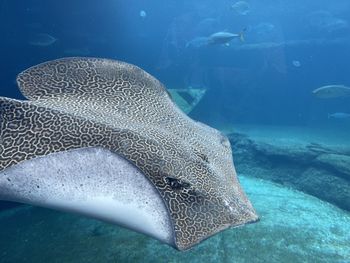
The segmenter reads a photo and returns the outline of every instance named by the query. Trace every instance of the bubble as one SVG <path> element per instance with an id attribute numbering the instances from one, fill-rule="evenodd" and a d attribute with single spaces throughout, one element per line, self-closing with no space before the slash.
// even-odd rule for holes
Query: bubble
<path id="1" fill-rule="evenodd" d="M 139 13 L 139 14 L 141 18 L 145 18 L 147 15 L 145 11 L 143 10 L 142 9 Z"/>
<path id="2" fill-rule="evenodd" d="M 293 60 L 292 62 L 293 66 L 298 67 L 300 67 L 301 66 L 301 62 L 297 60 Z"/>

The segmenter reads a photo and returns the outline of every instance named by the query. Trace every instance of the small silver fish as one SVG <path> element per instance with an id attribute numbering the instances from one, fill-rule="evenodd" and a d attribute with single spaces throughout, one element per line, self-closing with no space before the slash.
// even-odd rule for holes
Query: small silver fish
<path id="1" fill-rule="evenodd" d="M 350 87 L 348 87 L 344 85 L 326 85 L 328 86 L 323 86 L 312 91 L 313 95 L 314 95 L 319 98 L 328 98 L 345 97 L 350 96 Z"/>
<path id="2" fill-rule="evenodd" d="M 349 113 L 337 112 L 338 113 L 328 114 L 328 118 L 343 119 L 350 119 L 350 115 Z"/>
<path id="3" fill-rule="evenodd" d="M 243 29 L 240 33 L 236 34 L 238 33 L 222 32 L 218 32 L 213 34 L 208 37 L 208 44 L 214 45 L 217 44 L 228 44 L 231 40 L 235 38 L 239 38 L 243 43 L 244 39 L 244 35 L 243 35 L 246 29 Z"/>
<path id="4" fill-rule="evenodd" d="M 57 41 L 57 38 L 53 37 L 53 36 L 46 33 L 39 33 L 35 35 L 34 35 L 32 39 L 29 42 L 30 45 L 44 47 L 49 46 L 53 44 Z"/>
<path id="5" fill-rule="evenodd" d="M 239 1 L 231 5 L 231 9 L 238 13 L 238 14 L 243 15 L 247 15 L 250 11 L 250 7 L 248 3 L 244 1 Z"/>

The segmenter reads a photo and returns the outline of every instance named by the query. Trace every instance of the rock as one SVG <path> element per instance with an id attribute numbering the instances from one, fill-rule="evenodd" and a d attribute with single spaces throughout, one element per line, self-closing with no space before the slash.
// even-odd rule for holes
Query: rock
<path id="1" fill-rule="evenodd" d="M 248 137 L 243 134 L 235 133 L 228 134 L 228 136 L 233 146 L 234 154 L 238 147 L 239 148 L 243 147 L 247 150 L 253 151 L 257 159 L 269 157 L 270 161 L 287 161 L 295 163 L 296 162 L 304 164 L 307 164 L 315 158 L 319 154 L 309 149 L 306 145 L 289 143 L 283 144 L 278 144 L 268 143 L 264 141 L 259 141 Z"/>
<path id="2" fill-rule="evenodd" d="M 310 168 L 304 171 L 295 184 L 298 188 L 298 189 L 315 196 L 321 199 L 329 202 L 334 204 L 343 209 L 350 211 L 350 199 L 349 201 L 350 193 L 350 182 L 342 177 L 334 176 L 334 173 L 329 172 L 325 170 L 313 168 Z"/>
<path id="3" fill-rule="evenodd" d="M 179 262 L 183 263 L 210 262 L 285 262 L 348 262 L 350 253 L 350 214 L 318 199 L 294 190 L 287 189 L 279 185 L 262 180 L 245 177 L 240 177 L 241 182 L 249 197 L 262 219 L 257 223 L 224 231 L 206 240 L 189 251 L 179 252 L 159 242 L 140 234 L 118 227 L 75 215 L 37 208 L 26 207 L 4 212 L 0 216 L 0 248 L 1 262 L 83 262 L 97 263 L 102 262 Z M 97 229 L 104 234 L 91 235 L 91 229 Z"/>
<path id="4" fill-rule="evenodd" d="M 295 189 L 300 190 L 336 205 L 346 210 L 350 211 L 350 154 L 348 146 L 338 147 L 294 139 L 283 138 L 265 137 L 250 136 L 240 133 L 232 133 L 227 135 L 232 143 L 234 159 L 238 174 L 242 173 L 259 178 L 270 180 Z"/>
<path id="5" fill-rule="evenodd" d="M 318 162 L 322 165 L 324 165 L 337 171 L 343 174 L 350 180 L 350 155 L 333 154 L 331 153 L 329 154 L 322 154 L 317 157 L 316 160 Z"/>

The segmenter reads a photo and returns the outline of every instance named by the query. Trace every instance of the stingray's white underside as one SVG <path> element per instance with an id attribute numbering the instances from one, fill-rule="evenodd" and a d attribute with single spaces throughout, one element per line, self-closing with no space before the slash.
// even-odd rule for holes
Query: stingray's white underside
<path id="1" fill-rule="evenodd" d="M 19 163 L 0 172 L 0 199 L 13 201 L 77 213 L 114 223 L 148 235 L 168 244 L 174 245 L 174 236 L 171 221 L 166 207 L 158 192 L 151 182 L 146 178 L 142 172 L 129 162 L 114 153 L 102 148 L 85 148 L 50 154 Z"/>

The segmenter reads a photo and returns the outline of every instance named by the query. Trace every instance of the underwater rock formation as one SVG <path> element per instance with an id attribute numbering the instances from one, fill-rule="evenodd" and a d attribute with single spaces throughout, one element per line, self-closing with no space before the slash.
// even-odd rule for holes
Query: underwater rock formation
<path id="1" fill-rule="evenodd" d="M 321 164 L 326 166 L 331 169 L 334 169 L 344 176 L 346 179 L 350 181 L 350 155 L 346 155 L 333 153 L 329 153 L 325 154 L 322 154 L 318 156 L 317 155 L 316 161 L 317 161 Z"/>
<path id="2" fill-rule="evenodd" d="M 267 179 L 300 190 L 336 205 L 346 210 L 350 211 L 350 147 L 334 147 L 311 142 L 295 143 L 288 141 L 281 142 L 260 140 L 241 133 L 233 133 L 228 135 L 234 150 L 234 158 L 237 165 L 238 172 L 252 176 Z"/>

